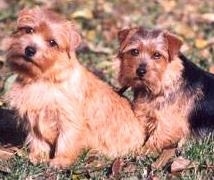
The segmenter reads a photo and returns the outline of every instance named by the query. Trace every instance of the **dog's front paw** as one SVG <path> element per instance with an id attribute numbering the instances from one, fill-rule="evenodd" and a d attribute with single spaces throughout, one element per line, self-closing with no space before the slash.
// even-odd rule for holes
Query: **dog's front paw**
<path id="1" fill-rule="evenodd" d="M 34 164 L 35 165 L 41 163 L 47 163 L 49 160 L 49 154 L 43 152 L 39 152 L 35 153 L 35 151 L 33 154 L 33 152 L 29 154 L 29 156 L 30 162 Z"/>
<path id="2" fill-rule="evenodd" d="M 63 157 L 55 157 L 54 159 L 50 160 L 50 164 L 49 162 L 50 167 L 58 169 L 65 169 L 69 168 L 69 167 L 72 163 L 73 161 L 71 159 Z"/>

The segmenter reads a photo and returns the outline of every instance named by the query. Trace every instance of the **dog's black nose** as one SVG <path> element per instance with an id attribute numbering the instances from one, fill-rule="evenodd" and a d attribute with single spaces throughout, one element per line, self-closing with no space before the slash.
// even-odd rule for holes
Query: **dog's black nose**
<path id="1" fill-rule="evenodd" d="M 136 74 L 141 77 L 142 76 L 146 73 L 146 65 L 144 64 L 140 64 L 136 71 Z"/>
<path id="2" fill-rule="evenodd" d="M 25 53 L 26 57 L 30 58 L 34 56 L 36 53 L 36 48 L 31 46 L 27 46 L 25 49 Z"/>

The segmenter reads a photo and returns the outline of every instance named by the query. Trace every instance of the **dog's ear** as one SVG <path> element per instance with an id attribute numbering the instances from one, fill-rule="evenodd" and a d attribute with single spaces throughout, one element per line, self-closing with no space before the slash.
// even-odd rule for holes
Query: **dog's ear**
<path id="1" fill-rule="evenodd" d="M 81 37 L 79 33 L 75 30 L 71 30 L 70 33 L 70 51 L 74 51 L 80 44 L 81 42 Z"/>
<path id="2" fill-rule="evenodd" d="M 118 33 L 118 39 L 120 44 L 125 40 L 129 33 L 130 29 L 122 29 L 124 30 L 120 30 Z"/>
<path id="3" fill-rule="evenodd" d="M 174 57 L 177 56 L 183 43 L 181 39 L 175 35 L 171 33 L 167 32 L 164 32 L 164 35 L 167 41 L 168 45 L 168 49 L 169 57 L 170 61 L 173 60 Z"/>
<path id="4" fill-rule="evenodd" d="M 17 26 L 19 27 L 23 26 L 23 23 L 25 26 L 25 22 L 26 23 L 30 22 L 28 21 L 32 19 L 31 14 L 32 10 L 28 9 L 29 8 L 25 8 L 21 10 L 18 14 L 17 22 Z"/>
<path id="5" fill-rule="evenodd" d="M 30 24 L 34 25 L 35 23 L 35 19 L 39 18 L 43 18 L 42 17 L 44 13 L 42 12 L 47 9 L 43 8 L 41 8 L 37 6 L 36 7 L 32 9 L 26 8 L 23 9 L 18 13 L 17 24 L 18 27 L 25 26 L 26 26 L 26 24 L 30 25 Z"/>
<path id="6" fill-rule="evenodd" d="M 77 30 L 73 28 L 69 28 L 69 30 L 67 32 L 69 33 L 68 42 L 67 51 L 66 49 L 69 59 L 72 58 L 72 55 L 80 44 L 81 42 L 81 37 Z"/>
<path id="7" fill-rule="evenodd" d="M 81 41 L 81 37 L 80 35 L 73 24 L 70 24 L 70 22 L 68 23 L 69 25 L 69 27 L 67 31 L 69 33 L 68 37 L 69 35 L 68 42 L 69 40 L 68 44 L 68 48 L 67 50 L 69 58 L 70 58 L 70 56 L 77 48 L 80 45 Z"/>
<path id="8" fill-rule="evenodd" d="M 127 44 L 131 37 L 137 32 L 138 28 L 132 28 L 128 29 L 125 29 L 118 32 L 118 38 L 120 45 L 119 53 L 122 52 L 122 51 Z"/>

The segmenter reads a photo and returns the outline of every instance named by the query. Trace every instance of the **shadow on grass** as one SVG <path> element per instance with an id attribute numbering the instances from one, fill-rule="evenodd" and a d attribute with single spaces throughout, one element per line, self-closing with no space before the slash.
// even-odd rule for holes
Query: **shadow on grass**
<path id="1" fill-rule="evenodd" d="M 24 142 L 26 135 L 26 134 L 23 128 L 19 123 L 18 117 L 16 116 L 15 112 L 7 109 L 0 109 L 0 145 L 9 147 L 10 146 L 22 146 Z"/>

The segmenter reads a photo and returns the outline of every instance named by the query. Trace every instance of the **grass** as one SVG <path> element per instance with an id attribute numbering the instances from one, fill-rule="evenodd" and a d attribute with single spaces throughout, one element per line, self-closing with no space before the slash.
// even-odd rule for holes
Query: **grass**
<path id="1" fill-rule="evenodd" d="M 99 4 L 98 1 L 68 1 L 62 1 L 63 3 L 52 7 L 55 9 L 70 18 L 73 11 L 79 11 L 83 8 L 86 8 L 96 15 L 92 19 L 82 18 L 75 19 L 80 26 L 80 30 L 83 34 L 83 38 L 86 43 L 86 49 L 82 48 L 78 54 L 81 63 L 86 66 L 95 73 L 102 79 L 111 84 L 118 86 L 115 70 L 112 67 L 112 60 L 116 55 L 118 44 L 115 31 L 126 26 L 135 26 L 142 25 L 149 28 L 158 27 L 169 29 L 176 32 L 184 41 L 184 46 L 188 47 L 184 54 L 186 55 L 201 67 L 207 70 L 214 64 L 214 60 L 213 45 L 203 49 L 195 47 L 195 39 L 202 38 L 207 41 L 214 37 L 213 22 L 199 21 L 196 17 L 200 17 L 202 13 L 213 13 L 214 3 L 209 0 L 202 1 L 198 0 L 189 3 L 185 0 L 175 1 L 175 7 L 170 11 L 165 10 L 168 1 L 162 1 L 166 3 L 161 5 L 157 1 L 141 0 L 124 0 L 120 1 L 116 0 L 109 0 Z M 22 156 L 16 155 L 11 159 L 7 161 L 0 160 L 0 179 L 14 180 L 15 179 L 76 179 L 151 179 L 157 177 L 161 179 L 180 179 L 184 180 L 201 179 L 213 179 L 214 175 L 214 138 L 210 136 L 202 140 L 190 140 L 184 145 L 177 156 L 181 156 L 192 161 L 192 166 L 177 173 L 171 173 L 169 169 L 173 160 L 161 169 L 157 170 L 151 167 L 152 163 L 156 161 L 156 157 L 137 156 L 137 157 L 128 156 L 121 158 L 122 164 L 119 163 L 119 170 L 115 173 L 114 165 L 117 160 L 111 160 L 99 155 L 92 155 L 88 152 L 84 152 L 75 163 L 67 170 L 56 170 L 49 168 L 46 164 L 32 165 L 27 158 L 26 153 Z M 8 8 L 0 11 L 0 38 L 3 38 L 11 32 L 14 26 L 17 12 L 24 7 L 32 7 L 40 4 L 44 1 L 24 0 L 17 1 L 11 0 Z M 191 37 L 182 32 L 184 28 L 176 31 L 176 24 L 184 24 L 193 29 L 193 36 Z M 0 55 L 0 61 L 4 63 L 4 55 Z M 129 91 L 126 96 L 133 97 Z M 4 75 L 0 74 L 2 80 L 5 80 Z M 96 51 L 98 46 L 101 46 L 100 51 Z M 106 48 L 112 50 L 106 52 Z M 112 8 L 108 9 L 110 4 Z"/>
<path id="2" fill-rule="evenodd" d="M 199 141 L 193 140 L 187 143 L 184 147 L 184 152 L 182 152 L 182 155 L 187 158 L 193 161 L 194 163 L 191 169 L 187 170 L 181 174 L 183 179 L 212 179 L 214 176 L 214 140 L 212 136 L 208 136 L 207 138 L 198 140 Z"/>
<path id="3" fill-rule="evenodd" d="M 46 164 L 32 165 L 29 161 L 26 155 L 22 156 L 15 155 L 11 160 L 5 161 L 0 164 L 1 169 L 0 174 L 0 179 L 5 179 L 9 180 L 18 179 L 22 180 L 23 179 L 107 179 L 111 178 L 126 179 L 145 179 L 154 177 L 158 177 L 162 179 L 168 179 L 172 178 L 185 180 L 200 179 L 212 179 L 214 176 L 214 144 L 213 137 L 210 136 L 202 140 L 202 139 L 197 141 L 193 139 L 189 141 L 182 147 L 181 151 L 177 156 L 181 156 L 187 159 L 192 161 L 192 165 L 180 172 L 174 174 L 170 172 L 170 165 L 173 161 L 173 160 L 165 165 L 162 169 L 155 169 L 151 167 L 151 164 L 156 161 L 156 157 L 148 156 L 136 156 L 138 157 L 129 156 L 121 157 L 122 165 L 116 175 L 113 172 L 113 165 L 116 160 L 110 160 L 100 155 L 96 155 L 85 152 L 80 156 L 76 163 L 66 170 L 57 170 L 49 168 Z M 4 167 L 4 170 L 1 168 Z"/>

